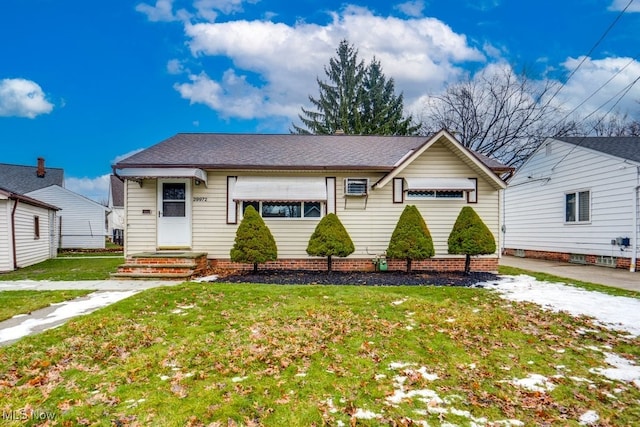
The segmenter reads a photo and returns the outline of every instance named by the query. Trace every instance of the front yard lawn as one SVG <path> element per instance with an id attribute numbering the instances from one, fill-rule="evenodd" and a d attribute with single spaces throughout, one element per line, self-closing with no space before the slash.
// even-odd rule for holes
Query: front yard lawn
<path id="1" fill-rule="evenodd" d="M 0 322 L 19 314 L 26 314 L 49 305 L 72 299 L 86 295 L 92 291 L 85 290 L 41 291 L 24 290 L 20 291 L 0 291 Z"/>
<path id="2" fill-rule="evenodd" d="M 13 271 L 0 274 L 0 281 L 31 280 L 76 281 L 74 280 L 99 280 L 108 279 L 111 273 L 115 272 L 118 266 L 123 264 L 124 260 L 122 256 L 114 256 L 104 258 L 100 257 L 90 258 L 77 257 L 73 258 L 58 258 L 50 259 L 40 263 Z"/>
<path id="3" fill-rule="evenodd" d="M 149 290 L 89 315 L 74 319 L 66 325 L 0 349 L 0 410 L 7 414 L 31 414 L 52 417 L 61 425 L 248 426 L 373 425 L 531 425 L 576 426 L 590 420 L 599 425 L 637 425 L 640 420 L 640 385 L 607 379 L 597 369 L 606 368 L 606 354 L 614 353 L 631 359 L 640 357 L 640 340 L 596 327 L 591 321 L 545 311 L 532 304 L 510 302 L 485 289 L 450 287 L 406 287 L 240 285 L 192 283 Z"/>

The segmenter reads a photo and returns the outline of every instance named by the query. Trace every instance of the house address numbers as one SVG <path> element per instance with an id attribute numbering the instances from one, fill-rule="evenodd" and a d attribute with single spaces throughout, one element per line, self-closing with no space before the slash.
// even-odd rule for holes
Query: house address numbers
<path id="1" fill-rule="evenodd" d="M 207 202 L 208 198 L 206 197 L 194 197 L 193 200 L 193 202 Z"/>

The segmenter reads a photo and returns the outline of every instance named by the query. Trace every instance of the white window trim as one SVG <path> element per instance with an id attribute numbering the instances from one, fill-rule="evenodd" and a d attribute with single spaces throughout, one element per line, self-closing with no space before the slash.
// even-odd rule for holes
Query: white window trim
<path id="1" fill-rule="evenodd" d="M 578 225 L 591 224 L 592 218 L 592 194 L 591 189 L 580 189 L 578 190 L 565 192 L 563 202 L 563 208 L 564 225 Z M 579 217 L 580 197 L 579 193 L 589 192 L 589 204 L 588 206 L 589 220 L 585 221 L 580 221 Z M 575 208 L 574 213 L 576 220 L 574 221 L 568 221 L 566 213 L 567 211 L 567 195 L 574 194 L 576 198 Z"/>
<path id="2" fill-rule="evenodd" d="M 302 204 L 307 203 L 320 203 L 320 216 L 308 217 L 304 217 L 304 210 L 302 205 L 301 208 L 301 217 L 264 217 L 262 214 L 262 207 L 263 203 L 279 203 L 272 201 L 255 201 L 246 200 L 242 201 L 239 201 L 239 207 L 242 217 L 244 217 L 243 203 L 258 203 L 259 205 L 258 214 L 266 221 L 304 221 L 319 220 L 326 215 L 326 202 L 318 200 L 316 201 L 304 200 L 306 201 L 283 201 L 283 203 L 298 203 Z"/>

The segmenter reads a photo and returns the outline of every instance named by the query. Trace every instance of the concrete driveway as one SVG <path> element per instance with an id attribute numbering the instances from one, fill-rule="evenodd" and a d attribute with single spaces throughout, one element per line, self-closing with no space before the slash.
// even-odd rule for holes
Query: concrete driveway
<path id="1" fill-rule="evenodd" d="M 550 274 L 561 277 L 613 287 L 640 292 L 640 272 L 633 273 L 623 269 L 560 262 L 510 256 L 503 256 L 500 261 L 500 265 L 515 267 L 532 271 Z"/>

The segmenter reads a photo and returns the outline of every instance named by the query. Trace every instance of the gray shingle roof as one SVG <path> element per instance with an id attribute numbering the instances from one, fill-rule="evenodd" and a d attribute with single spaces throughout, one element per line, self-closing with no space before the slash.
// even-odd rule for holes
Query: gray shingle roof
<path id="1" fill-rule="evenodd" d="M 598 151 L 611 155 L 637 162 L 640 162 L 640 137 L 559 137 L 555 139 Z"/>
<path id="2" fill-rule="evenodd" d="M 37 165 L 29 166 L 6 164 L 0 163 L 0 187 L 19 194 L 23 194 L 53 185 L 58 185 L 63 187 L 64 177 L 64 169 L 45 167 L 45 177 L 37 177 Z"/>
<path id="3" fill-rule="evenodd" d="M 193 167 L 206 169 L 227 168 L 252 169 L 350 169 L 391 170 L 403 158 L 429 141 L 430 136 L 365 136 L 347 135 L 247 134 L 180 133 L 121 161 L 114 165 L 116 169 L 143 167 Z M 491 160 L 489 167 L 496 166 L 497 162 Z"/>
<path id="4" fill-rule="evenodd" d="M 110 187 L 112 203 L 114 207 L 124 207 L 124 182 L 118 177 L 114 175 L 110 175 Z"/>

